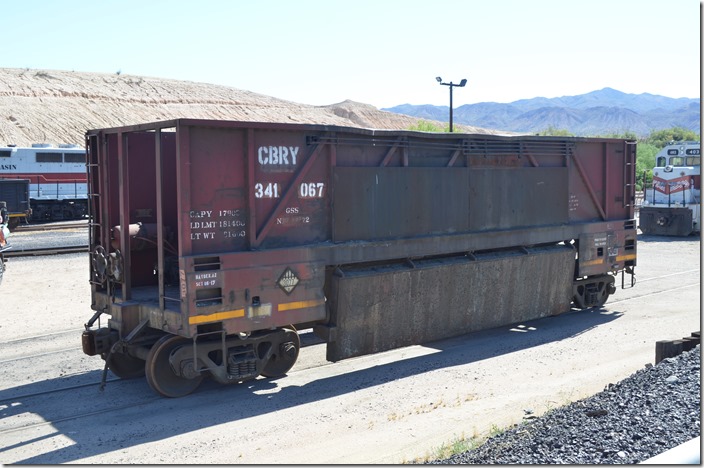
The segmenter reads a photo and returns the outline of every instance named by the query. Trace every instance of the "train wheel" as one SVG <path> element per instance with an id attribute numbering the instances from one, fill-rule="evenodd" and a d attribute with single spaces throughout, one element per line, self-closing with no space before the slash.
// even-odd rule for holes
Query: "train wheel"
<path id="1" fill-rule="evenodd" d="M 601 307 L 606 303 L 610 295 L 607 287 L 600 287 L 597 293 L 598 294 L 598 298 L 595 303 L 593 307 Z"/>
<path id="2" fill-rule="evenodd" d="M 613 294 L 616 292 L 616 288 L 615 284 L 614 277 L 608 277 L 607 281 L 600 283 L 598 289 L 599 295 L 596 307 L 602 307 L 607 301 L 611 294 Z"/>
<path id="3" fill-rule="evenodd" d="M 296 331 L 287 329 L 285 339 L 281 342 L 277 351 L 273 353 L 261 373 L 264 377 L 279 377 L 284 375 L 290 370 L 297 360 L 300 348 L 300 339 Z"/>
<path id="4" fill-rule="evenodd" d="M 175 351 L 184 346 L 190 346 L 191 341 L 182 337 L 170 335 L 166 335 L 154 344 L 147 357 L 145 369 L 147 382 L 154 391 L 163 396 L 174 398 L 187 395 L 194 391 L 200 384 L 204 377 L 202 373 L 191 379 L 182 377 L 174 372 L 169 359 Z"/>
<path id="5" fill-rule="evenodd" d="M 108 357 L 108 367 L 119 379 L 131 379 L 141 377 L 145 375 L 145 361 L 141 359 L 130 356 L 126 354 L 118 353 L 111 353 Z"/>
<path id="6" fill-rule="evenodd" d="M 582 309 L 594 307 L 602 307 L 607 301 L 610 295 L 614 293 L 616 289 L 613 276 L 608 276 L 604 276 L 582 284 L 576 284 L 574 288 L 574 295 L 573 300 L 577 308 Z"/>

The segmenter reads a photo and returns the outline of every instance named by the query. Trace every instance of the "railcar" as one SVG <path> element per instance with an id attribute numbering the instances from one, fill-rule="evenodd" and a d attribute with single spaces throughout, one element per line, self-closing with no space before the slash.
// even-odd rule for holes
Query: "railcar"
<path id="1" fill-rule="evenodd" d="M 34 144 L 30 147 L 6 146 L 0 148 L 0 179 L 29 179 L 30 200 L 32 207 L 32 221 L 43 221 L 79 219 L 87 215 L 87 187 L 86 150 L 76 145 L 62 144 L 57 147 L 49 144 Z"/>
<path id="2" fill-rule="evenodd" d="M 639 211 L 639 227 L 644 234 L 675 236 L 687 236 L 701 231 L 701 165 L 700 142 L 694 141 L 673 142 L 662 149 L 656 156 L 656 163 L 653 169 L 653 187 L 645 189 L 643 204 Z"/>
<path id="3" fill-rule="evenodd" d="M 0 201 L 6 202 L 7 215 L 8 219 L 3 219 L 2 223 L 6 224 L 9 230 L 13 230 L 21 223 L 27 223 L 32 213 L 29 195 L 29 180 L 23 179 L 0 179 Z"/>
<path id="4" fill-rule="evenodd" d="M 89 174 L 91 315 L 81 338 L 84 353 L 104 358 L 106 367 L 121 378 L 145 377 L 155 393 L 174 398 L 192 393 L 206 377 L 225 384 L 285 375 L 296 362 L 300 347 L 299 330 L 311 330 L 326 343 L 327 360 L 334 361 L 580 309 L 601 306 L 616 289 L 619 274 L 622 287 L 632 286 L 637 253 L 634 213 L 635 143 L 627 140 L 387 131 L 330 126 L 179 119 L 119 128 L 91 130 L 86 135 Z"/>

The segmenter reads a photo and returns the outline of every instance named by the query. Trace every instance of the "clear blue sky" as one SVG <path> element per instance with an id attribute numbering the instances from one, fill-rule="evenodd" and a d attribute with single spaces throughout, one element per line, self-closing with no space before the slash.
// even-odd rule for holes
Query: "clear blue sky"
<path id="1" fill-rule="evenodd" d="M 485 101 L 508 102 L 524 98 L 574 95 L 608 87 L 635 94 L 646 92 L 671 97 L 699 97 L 701 84 L 700 1 L 691 0 L 273 0 L 0 0 L 0 21 L 3 39 L 0 43 L 0 67 L 66 70 L 147 76 L 219 84 L 311 105 L 331 104 L 349 99 L 383 108 L 406 103 L 448 105 L 448 87 L 437 84 L 435 76 L 457 83 L 464 77 L 468 80 L 467 88 L 454 90 L 454 106 Z"/>

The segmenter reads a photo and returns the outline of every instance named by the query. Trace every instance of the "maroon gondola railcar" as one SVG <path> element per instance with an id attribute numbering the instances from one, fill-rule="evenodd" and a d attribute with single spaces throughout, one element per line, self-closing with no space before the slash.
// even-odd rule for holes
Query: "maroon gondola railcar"
<path id="1" fill-rule="evenodd" d="M 182 119 L 127 127 L 89 131 L 86 135 L 92 223 L 90 230 L 90 274 L 93 314 L 82 337 L 85 354 L 102 356 L 113 373 L 125 379 L 144 375 L 157 394 L 174 397 L 191 393 L 206 375 L 223 384 L 284 375 L 296 361 L 301 343 L 297 330 L 311 329 L 327 342 L 327 358 L 332 361 L 561 313 L 571 309 L 601 306 L 615 290 L 616 274 L 632 273 L 636 264 L 636 228 L 634 218 L 635 142 L 619 139 L 514 136 L 375 130 L 331 126 Z M 102 314 L 110 315 L 106 326 L 99 326 Z"/>

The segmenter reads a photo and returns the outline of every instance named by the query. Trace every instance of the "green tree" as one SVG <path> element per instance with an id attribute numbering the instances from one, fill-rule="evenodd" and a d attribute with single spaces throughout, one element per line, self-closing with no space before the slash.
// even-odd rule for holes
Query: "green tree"
<path id="1" fill-rule="evenodd" d="M 636 190 L 643 190 L 644 186 L 649 186 L 652 182 L 652 169 L 655 164 L 655 157 L 661 148 L 659 148 L 653 144 L 642 141 L 637 143 L 636 162 Z"/>
<path id="2" fill-rule="evenodd" d="M 410 126 L 406 129 L 413 131 L 417 131 L 432 132 L 440 133 L 444 132 L 446 133 L 450 132 L 449 127 L 449 123 L 444 124 L 444 127 L 441 127 L 435 123 L 428 121 L 424 120 L 420 120 L 415 124 Z M 463 133 L 467 131 L 464 129 L 460 126 L 454 124 L 454 133 Z"/>
<path id="3" fill-rule="evenodd" d="M 542 131 L 538 132 L 538 135 L 543 136 L 574 136 L 569 130 L 563 129 L 558 129 L 552 126 L 549 126 L 548 128 Z"/>
<path id="4" fill-rule="evenodd" d="M 652 132 L 645 140 L 648 143 L 652 144 L 661 149 L 672 141 L 700 141 L 700 136 L 694 132 L 680 127 L 675 127 L 671 128 Z"/>
<path id="5" fill-rule="evenodd" d="M 638 136 L 633 132 L 629 131 L 624 132 L 626 133 L 613 133 L 604 135 L 604 137 L 609 138 L 615 138 L 631 140 L 638 140 Z"/>
<path id="6" fill-rule="evenodd" d="M 408 130 L 414 131 L 435 132 L 439 132 L 448 131 L 443 129 L 434 123 L 429 121 L 423 120 L 419 120 L 417 123 L 408 127 Z M 449 124 L 448 127 L 449 130 Z"/>

